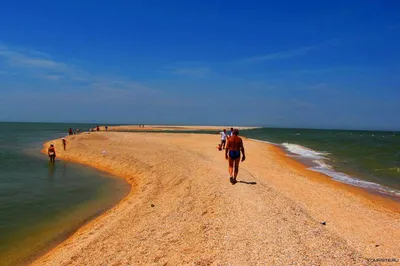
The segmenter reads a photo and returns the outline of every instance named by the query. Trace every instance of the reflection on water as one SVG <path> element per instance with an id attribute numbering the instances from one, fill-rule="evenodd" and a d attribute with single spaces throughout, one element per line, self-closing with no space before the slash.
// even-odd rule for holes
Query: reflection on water
<path id="1" fill-rule="evenodd" d="M 55 171 L 55 163 L 53 162 L 49 162 L 48 165 L 48 177 L 52 180 L 53 180 Z"/>

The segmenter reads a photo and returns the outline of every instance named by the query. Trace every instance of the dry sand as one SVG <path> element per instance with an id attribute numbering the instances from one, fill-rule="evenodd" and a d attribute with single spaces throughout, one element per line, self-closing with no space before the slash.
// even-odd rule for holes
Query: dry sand
<path id="1" fill-rule="evenodd" d="M 144 127 L 140 127 L 137 125 L 122 125 L 118 126 L 109 126 L 108 129 L 110 131 L 215 131 L 219 132 L 223 130 L 223 129 L 227 129 L 228 132 L 231 127 L 231 126 L 194 126 L 181 125 L 177 126 L 165 125 L 144 125 Z M 236 126 L 232 126 L 232 127 L 236 128 L 240 130 L 254 129 L 258 127 L 247 127 L 239 126 L 241 127 Z M 106 127 L 102 126 L 101 125 L 100 130 L 104 131 Z"/>
<path id="2" fill-rule="evenodd" d="M 34 263 L 34 265 L 350 265 L 369 265 L 367 258 L 400 258 L 400 216 L 398 209 L 385 206 L 386 200 L 377 201 L 336 185 L 324 176 L 307 170 L 284 156 L 275 146 L 248 140 L 244 142 L 248 159 L 242 164 L 238 180 L 243 181 L 231 186 L 228 180 L 227 165 L 223 153 L 215 148 L 219 140 L 218 135 L 99 132 L 68 137 L 68 151 L 62 151 L 59 139 L 55 142 L 59 157 L 89 165 L 123 177 L 132 184 L 132 192 L 117 206 L 81 229 L 70 238 Z"/>

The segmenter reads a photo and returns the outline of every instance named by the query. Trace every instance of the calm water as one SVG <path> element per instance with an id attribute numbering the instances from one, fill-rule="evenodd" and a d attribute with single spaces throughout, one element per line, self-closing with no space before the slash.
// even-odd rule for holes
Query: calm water
<path id="1" fill-rule="evenodd" d="M 286 149 L 290 155 L 304 162 L 310 166 L 312 170 L 318 171 L 326 174 L 338 181 L 374 190 L 380 193 L 393 196 L 397 198 L 400 196 L 400 132 L 335 130 L 280 129 L 264 128 L 240 132 L 245 136 L 254 139 L 271 142 L 280 145 Z"/>
<path id="2" fill-rule="evenodd" d="M 40 154 L 41 144 L 47 140 L 64 136 L 69 127 L 86 129 L 94 125 L 22 123 L 0 123 L 0 265 L 18 265 L 39 254 L 64 239 L 85 222 L 113 206 L 129 192 L 129 185 L 121 179 L 85 166 L 61 161 L 57 161 L 54 165 L 49 163 L 47 156 Z"/>

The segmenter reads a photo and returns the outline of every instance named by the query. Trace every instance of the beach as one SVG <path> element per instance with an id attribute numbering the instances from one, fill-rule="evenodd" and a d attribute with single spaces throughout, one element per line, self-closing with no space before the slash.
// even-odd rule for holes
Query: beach
<path id="1" fill-rule="evenodd" d="M 116 206 L 80 229 L 71 237 L 36 261 L 34 265 L 246 265 L 333 265 L 374 264 L 374 258 L 400 259 L 400 212 L 398 203 L 331 180 L 320 173 L 309 171 L 299 163 L 288 157 L 277 147 L 270 144 L 244 139 L 247 158 L 241 165 L 237 184 L 231 186 L 223 151 L 216 150 L 220 135 L 196 134 L 101 132 L 68 136 L 67 152 L 62 150 L 61 140 L 55 140 L 58 158 L 91 166 L 123 178 L 132 185 L 131 192 Z"/>

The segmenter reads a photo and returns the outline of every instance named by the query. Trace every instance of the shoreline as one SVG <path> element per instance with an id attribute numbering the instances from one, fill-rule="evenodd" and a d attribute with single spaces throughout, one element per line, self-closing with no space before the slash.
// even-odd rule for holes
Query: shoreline
<path id="1" fill-rule="evenodd" d="M 271 146 L 275 151 L 277 157 L 282 159 L 288 166 L 296 169 L 306 175 L 313 180 L 317 182 L 325 182 L 333 186 L 337 186 L 338 189 L 342 189 L 352 193 L 360 196 L 366 199 L 379 204 L 388 208 L 393 211 L 400 213 L 400 198 L 389 194 L 384 194 L 378 191 L 371 189 L 351 184 L 348 184 L 334 179 L 330 176 L 322 172 L 316 171 L 310 168 L 310 166 L 304 163 L 300 160 L 294 157 L 288 156 L 287 150 L 279 144 L 268 142 L 262 141 L 264 140 L 251 139 L 243 137 L 245 139 L 254 141 L 264 143 Z"/>
<path id="2" fill-rule="evenodd" d="M 112 174 L 126 180 L 131 186 L 130 192 L 119 202 L 113 207 L 91 220 L 76 231 L 71 236 L 39 258 L 34 264 L 47 261 L 50 257 L 72 243 L 78 238 L 87 233 L 94 230 L 99 223 L 117 212 L 122 212 L 130 200 L 139 194 L 143 189 L 139 183 L 143 183 L 145 180 L 140 180 L 141 176 L 140 174 L 118 171 L 114 168 L 96 163 L 90 160 L 84 160 L 80 157 L 68 156 L 64 156 L 61 154 L 56 157 L 73 162 L 87 165 Z M 314 182 L 333 187 L 336 190 L 343 190 L 350 193 L 359 198 L 362 198 L 361 202 L 374 209 L 382 210 L 382 208 L 398 214 L 400 210 L 399 205 L 378 195 L 371 194 L 360 188 L 335 181 L 325 174 L 316 172 L 309 169 L 303 164 L 292 158 L 288 157 L 284 150 L 280 147 L 273 144 L 264 143 L 267 149 L 271 150 L 275 159 L 284 163 L 288 169 Z M 60 140 L 53 141 L 57 148 L 62 146 Z M 246 143 L 256 141 L 245 138 Z M 97 135 L 94 132 L 92 136 Z M 132 133 L 135 134 L 142 134 L 140 133 Z"/>
<path id="3" fill-rule="evenodd" d="M 73 157 L 68 157 L 66 158 L 57 154 L 57 158 L 70 162 L 88 166 L 107 173 L 122 179 L 130 185 L 130 189 L 128 193 L 118 202 L 114 206 L 91 217 L 90 217 L 85 221 L 78 227 L 62 235 L 63 240 L 59 241 L 55 240 L 55 244 L 51 246 L 47 249 L 39 254 L 33 254 L 23 261 L 26 263 L 29 263 L 29 265 L 36 265 L 40 261 L 46 261 L 46 258 L 50 256 L 54 253 L 68 245 L 68 241 L 73 241 L 76 237 L 89 230 L 93 229 L 98 221 L 107 216 L 111 213 L 116 211 L 118 208 L 122 208 L 121 204 L 128 201 L 132 195 L 136 192 L 137 186 L 134 180 L 135 176 L 131 176 L 127 178 L 109 169 L 109 168 L 98 165 L 95 166 L 89 162 L 82 162 L 82 160 L 77 159 Z M 43 143 L 42 148 L 40 152 L 45 155 L 47 155 L 46 147 L 47 148 L 51 142 L 52 143 L 61 150 L 62 144 L 60 139 L 55 139 Z"/>
<path id="4" fill-rule="evenodd" d="M 127 200 L 131 193 L 134 193 L 135 183 L 131 182 L 127 179 L 114 173 L 106 168 L 103 168 L 98 166 L 94 166 L 89 163 L 84 163 L 79 160 L 72 158 L 65 159 L 61 156 L 57 155 L 57 158 L 69 162 L 91 167 L 100 171 L 105 172 L 112 175 L 116 178 L 123 179 L 130 187 L 129 192 L 125 195 L 114 205 L 109 208 L 103 209 L 92 215 L 86 219 L 80 224 L 75 227 L 63 232 L 56 236 L 52 238 L 50 242 L 44 246 L 39 249 L 37 253 L 34 253 L 28 256 L 17 261 L 19 263 L 24 264 L 33 264 L 59 249 L 66 242 L 70 239 L 74 238 L 75 235 L 79 235 L 84 231 L 89 229 L 92 227 L 92 223 L 94 223 L 103 216 L 107 215 L 120 205 L 123 202 Z M 57 139 L 49 141 L 42 143 L 42 149 L 40 150 L 40 154 L 47 155 L 47 148 L 49 143 L 53 143 L 61 147 L 61 139 Z"/>
<path id="5" fill-rule="evenodd" d="M 289 167 L 301 172 L 313 181 L 327 184 L 332 186 L 338 189 L 344 190 L 362 198 L 370 202 L 372 207 L 378 207 L 373 205 L 378 203 L 378 206 L 386 208 L 393 212 L 400 213 L 400 202 L 393 198 L 389 195 L 385 195 L 378 192 L 375 192 L 372 190 L 357 186 L 348 184 L 332 179 L 332 177 L 320 172 L 314 171 L 306 165 L 299 161 L 294 158 L 288 156 L 284 148 L 274 144 L 268 144 L 272 146 L 271 148 L 275 150 L 277 158 L 281 158 L 287 165 Z"/>

